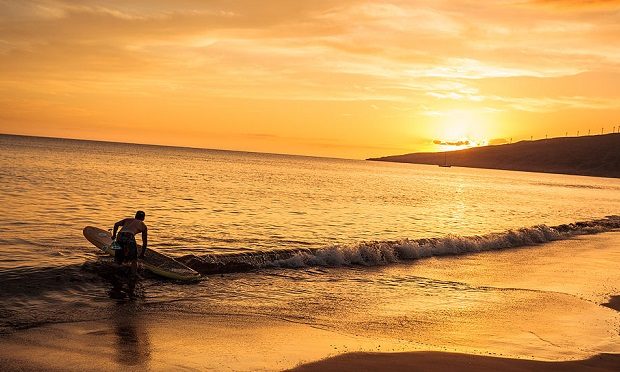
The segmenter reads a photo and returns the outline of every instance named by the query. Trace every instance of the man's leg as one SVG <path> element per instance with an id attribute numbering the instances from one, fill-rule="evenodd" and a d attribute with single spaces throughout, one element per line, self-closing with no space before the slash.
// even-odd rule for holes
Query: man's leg
<path id="1" fill-rule="evenodd" d="M 124 271 L 123 262 L 125 257 L 123 248 L 115 251 L 114 262 L 112 266 L 112 288 L 110 292 L 110 297 L 115 298 L 123 298 L 123 284 L 126 280 L 126 275 Z"/>
<path id="2" fill-rule="evenodd" d="M 129 294 L 130 296 L 134 296 L 134 292 L 137 280 L 137 260 L 138 259 L 134 258 L 131 261 L 131 266 L 128 284 Z"/>
<path id="3" fill-rule="evenodd" d="M 134 258 L 132 261 L 131 266 L 131 275 L 135 277 L 137 277 L 137 259 Z"/>

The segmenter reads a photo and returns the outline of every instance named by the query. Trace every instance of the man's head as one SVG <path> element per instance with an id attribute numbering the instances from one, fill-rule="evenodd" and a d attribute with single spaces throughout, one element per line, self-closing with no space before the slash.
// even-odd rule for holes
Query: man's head
<path id="1" fill-rule="evenodd" d="M 135 215 L 135 219 L 142 220 L 140 221 L 144 221 L 145 217 L 145 212 L 143 211 L 137 211 Z"/>

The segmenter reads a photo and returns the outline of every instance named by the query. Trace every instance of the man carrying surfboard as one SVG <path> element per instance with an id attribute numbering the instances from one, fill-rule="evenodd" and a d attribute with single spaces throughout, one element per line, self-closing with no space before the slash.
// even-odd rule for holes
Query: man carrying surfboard
<path id="1" fill-rule="evenodd" d="M 120 264 L 131 260 L 131 271 L 134 276 L 137 272 L 137 258 L 138 260 L 137 244 L 135 238 L 136 234 L 141 233 L 142 237 L 142 249 L 140 254 L 140 258 L 143 258 L 147 247 L 147 240 L 148 230 L 146 224 L 144 223 L 145 215 L 145 211 L 137 211 L 134 218 L 126 218 L 115 223 L 112 235 L 112 240 L 116 240 L 121 249 L 116 250 L 115 255 L 115 261 Z M 121 228 L 117 238 L 117 229 Z"/>

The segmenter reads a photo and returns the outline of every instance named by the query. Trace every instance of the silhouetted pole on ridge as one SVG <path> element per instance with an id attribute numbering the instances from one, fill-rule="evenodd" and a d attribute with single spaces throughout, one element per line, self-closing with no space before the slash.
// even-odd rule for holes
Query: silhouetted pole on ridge
<path id="1" fill-rule="evenodd" d="M 619 133 L 620 135 L 620 125 L 618 125 L 612 127 L 612 131 L 608 133 Z M 601 135 L 605 135 L 605 127 L 601 127 Z M 581 134 L 581 130 L 577 130 L 576 135 L 578 138 Z M 588 133 L 587 134 L 588 136 L 592 135 L 592 129 L 588 129 Z M 513 139 L 512 136 L 509 140 L 509 143 L 513 143 Z M 564 136 L 568 137 L 569 132 L 567 131 L 566 131 Z M 545 134 L 545 139 L 549 139 L 548 134 Z M 530 136 L 530 141 L 533 141 L 533 135 Z M 585 136 L 585 132 L 584 130 L 584 134 Z"/>

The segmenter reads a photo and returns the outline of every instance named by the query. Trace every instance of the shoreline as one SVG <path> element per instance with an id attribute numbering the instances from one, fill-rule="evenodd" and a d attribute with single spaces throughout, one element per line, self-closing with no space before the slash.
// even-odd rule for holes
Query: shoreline
<path id="1" fill-rule="evenodd" d="M 388 285 L 401 278 L 405 300 L 388 286 L 380 292 L 381 304 L 361 302 L 371 309 L 382 305 L 383 316 L 367 317 L 366 308 L 352 308 L 335 316 L 329 311 L 320 319 L 294 317 L 296 313 L 253 311 L 251 306 L 240 312 L 208 302 L 185 302 L 185 306 L 156 301 L 119 302 L 102 298 L 96 311 L 86 314 L 90 320 L 65 323 L 51 323 L 0 335 L 0 365 L 7 371 L 54 370 L 110 370 L 133 369 L 172 370 L 182 368 L 199 370 L 334 371 L 384 370 L 404 371 L 414 368 L 431 371 L 437 370 L 520 371 L 526 370 L 559 371 L 579 370 L 608 371 L 620 369 L 620 346 L 617 327 L 620 323 L 620 293 L 608 285 L 619 282 L 620 274 L 609 269 L 620 257 L 620 231 L 552 242 L 536 250 L 522 249 L 478 253 L 458 258 L 440 257 L 415 265 L 393 265 L 358 273 L 334 267 L 332 274 L 341 271 L 350 275 L 342 277 L 343 282 L 354 282 L 375 275 Z M 434 302 L 427 299 L 423 286 L 408 286 L 411 275 L 428 279 L 420 284 L 433 283 L 451 287 L 453 295 Z M 297 298 L 304 312 L 313 311 L 312 301 L 320 301 L 315 297 Z M 214 290 L 229 282 L 228 277 L 213 276 L 208 288 Z M 281 291 L 292 283 L 286 280 L 269 291 Z M 353 298 L 333 292 L 338 304 Z M 445 301 L 455 302 L 448 314 L 444 310 Z M 402 314 L 420 311 L 419 315 L 405 318 Z M 444 315 L 433 318 L 426 316 L 438 312 Z M 326 280 L 332 277 L 328 271 L 322 274 Z M 348 324 L 342 324 L 342 317 L 350 318 Z M 219 303 L 224 297 L 212 300 Z"/>
<path id="2" fill-rule="evenodd" d="M 305 364 L 289 370 L 295 372 L 312 372 L 377 371 L 388 370 L 397 372 L 417 370 L 442 372 L 447 371 L 476 371 L 480 372 L 495 371 L 573 371 L 577 370 L 600 371 L 617 371 L 620 366 L 620 354 L 599 354 L 585 360 L 555 362 L 521 359 L 501 358 L 497 357 L 443 352 L 408 352 L 404 353 L 353 353 L 345 354 L 315 362 Z"/>
<path id="3" fill-rule="evenodd" d="M 491 170 L 517 172 L 539 174 L 546 174 L 557 175 L 572 176 L 587 177 L 599 179 L 603 179 L 616 180 L 620 179 L 620 176 L 610 175 L 602 175 L 576 172 L 572 173 L 565 171 L 542 170 L 520 169 L 505 167 L 486 167 L 462 165 L 450 165 L 450 168 L 480 169 L 485 170 Z M 438 167 L 438 165 L 427 163 L 406 161 L 384 160 L 377 158 L 370 158 L 364 160 L 372 162 L 419 165 L 433 167 Z"/>

